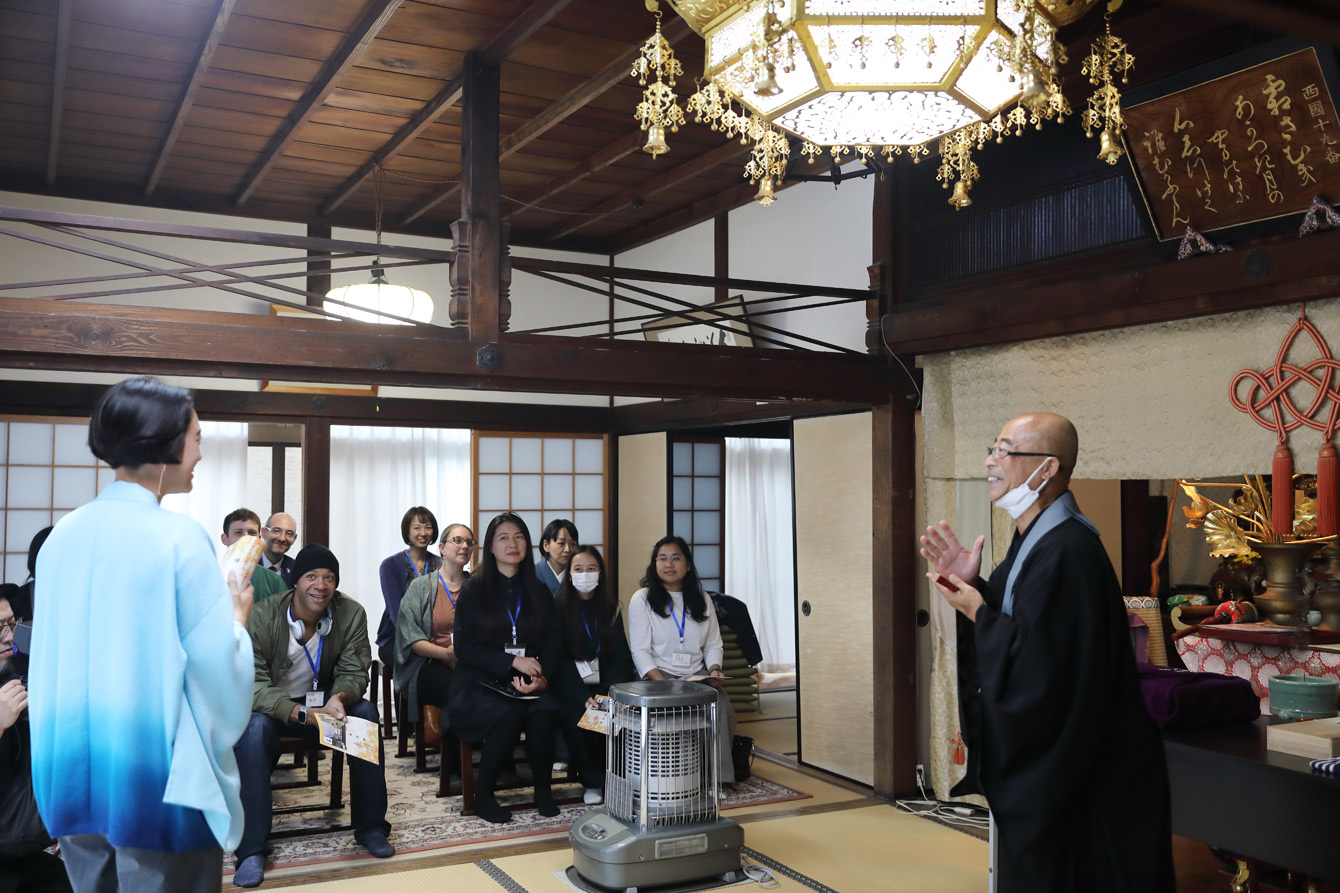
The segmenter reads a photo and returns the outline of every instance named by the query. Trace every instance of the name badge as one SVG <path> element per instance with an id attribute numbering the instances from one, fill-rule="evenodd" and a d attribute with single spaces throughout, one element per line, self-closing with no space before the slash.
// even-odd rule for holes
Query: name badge
<path id="1" fill-rule="evenodd" d="M 687 652 L 674 652 L 672 655 L 672 666 L 676 669 L 689 669 L 692 665 L 693 655 Z"/>
<path id="2" fill-rule="evenodd" d="M 504 649 L 506 653 L 514 657 L 525 657 L 525 646 L 505 646 Z"/>
<path id="3" fill-rule="evenodd" d="M 308 708 L 319 708 L 324 706 L 324 692 L 320 691 L 308 691 L 305 697 L 305 706 Z"/>
<path id="4" fill-rule="evenodd" d="M 594 684 L 599 682 L 599 667 L 598 658 L 590 661 L 575 661 L 577 670 L 582 679 L 583 683 Z"/>

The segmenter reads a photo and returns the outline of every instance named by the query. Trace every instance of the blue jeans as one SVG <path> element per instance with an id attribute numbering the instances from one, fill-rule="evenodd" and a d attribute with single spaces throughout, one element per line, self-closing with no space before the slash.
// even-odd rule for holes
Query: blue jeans
<path id="1" fill-rule="evenodd" d="M 240 776 L 240 793 L 244 814 L 244 830 L 236 852 L 238 862 L 252 855 L 272 851 L 267 841 L 272 825 L 271 774 L 278 761 L 280 736 L 317 738 L 318 732 L 315 726 L 281 722 L 263 713 L 253 712 L 246 730 L 234 748 Z M 384 746 L 379 742 L 379 765 L 355 758 L 347 759 L 352 815 L 355 837 L 360 843 L 366 833 L 373 831 L 389 834 L 392 826 L 386 821 L 387 793 L 384 771 Z M 346 714 L 378 723 L 378 711 L 368 700 L 361 699 L 346 708 Z"/>

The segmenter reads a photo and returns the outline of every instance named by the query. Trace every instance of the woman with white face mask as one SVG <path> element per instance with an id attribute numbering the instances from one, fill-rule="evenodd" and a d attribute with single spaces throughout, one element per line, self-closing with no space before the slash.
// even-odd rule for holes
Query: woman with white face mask
<path id="1" fill-rule="evenodd" d="M 590 806 L 603 801 L 603 763 L 605 744 L 604 736 L 579 728 L 577 724 L 587 707 L 596 705 L 595 695 L 607 695 L 611 684 L 636 680 L 637 676 L 632 660 L 616 595 L 606 584 L 603 558 L 595 546 L 579 546 L 572 555 L 568 572 L 554 597 L 564 631 L 565 659 L 554 689 L 560 704 L 561 729 L 586 791 L 583 801 Z"/>

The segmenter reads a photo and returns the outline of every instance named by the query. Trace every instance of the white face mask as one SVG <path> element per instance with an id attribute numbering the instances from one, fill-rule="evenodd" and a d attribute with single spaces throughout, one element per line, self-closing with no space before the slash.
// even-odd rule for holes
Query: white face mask
<path id="1" fill-rule="evenodd" d="M 599 582 L 599 571 L 589 571 L 587 572 L 572 572 L 571 577 L 573 586 L 580 592 L 587 593 L 594 591 Z"/>
<path id="2" fill-rule="evenodd" d="M 1046 484 L 1045 480 L 1036 490 L 1030 489 L 1028 485 L 1049 460 L 1045 458 L 1043 463 L 1039 465 L 1023 484 L 1011 490 L 995 501 L 994 505 L 1010 514 L 1011 518 L 1016 520 L 1038 500 L 1041 490 Z"/>

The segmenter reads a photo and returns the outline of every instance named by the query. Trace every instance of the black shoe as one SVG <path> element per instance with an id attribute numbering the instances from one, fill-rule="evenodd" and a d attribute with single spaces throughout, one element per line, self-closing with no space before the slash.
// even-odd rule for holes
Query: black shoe
<path id="1" fill-rule="evenodd" d="M 476 815 L 491 823 L 500 824 L 508 824 L 511 820 L 511 811 L 500 805 L 492 794 L 476 794 L 474 806 Z"/>
<path id="2" fill-rule="evenodd" d="M 535 791 L 535 804 L 539 815 L 546 817 L 557 817 L 560 813 L 559 808 L 555 802 L 550 791 Z"/>

